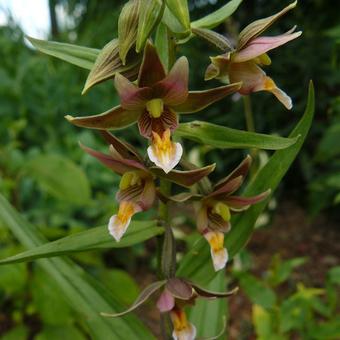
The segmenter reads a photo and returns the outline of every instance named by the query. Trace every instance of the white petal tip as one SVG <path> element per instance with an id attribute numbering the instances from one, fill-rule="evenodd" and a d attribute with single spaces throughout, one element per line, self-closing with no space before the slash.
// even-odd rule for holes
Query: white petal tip
<path id="1" fill-rule="evenodd" d="M 157 166 L 161 168 L 162 168 L 165 173 L 169 173 L 179 162 L 181 158 L 183 153 L 183 149 L 180 143 L 172 143 L 174 150 L 172 153 L 168 152 L 157 154 L 156 153 L 153 146 L 149 146 L 147 150 L 148 155 L 150 160 Z"/>
<path id="2" fill-rule="evenodd" d="M 228 261 L 228 253 L 226 248 L 223 248 L 223 249 L 216 251 L 211 250 L 211 255 L 213 263 L 214 269 L 216 272 L 223 269 L 226 265 Z"/>
<path id="3" fill-rule="evenodd" d="M 190 323 L 186 328 L 180 331 L 178 331 L 174 330 L 172 335 L 174 340 L 195 340 L 196 336 L 197 333 L 196 328 L 193 324 Z"/>
<path id="4" fill-rule="evenodd" d="M 117 218 L 117 215 L 113 215 L 110 219 L 109 221 L 108 228 L 110 235 L 117 241 L 115 242 L 119 242 L 125 233 L 130 222 L 130 218 L 124 225 L 119 222 Z"/>

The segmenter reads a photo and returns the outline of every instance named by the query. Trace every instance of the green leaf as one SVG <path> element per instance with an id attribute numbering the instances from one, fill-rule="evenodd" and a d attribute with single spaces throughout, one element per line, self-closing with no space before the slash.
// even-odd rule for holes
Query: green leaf
<path id="1" fill-rule="evenodd" d="M 202 18 L 191 23 L 192 28 L 205 28 L 209 29 L 213 28 L 217 26 L 223 22 L 230 16 L 234 13 L 239 6 L 241 4 L 242 0 L 231 0 L 225 5 L 214 12 Z"/>
<path id="2" fill-rule="evenodd" d="M 340 143 L 338 143 L 338 141 L 340 137 L 340 123 L 336 123 L 336 124 L 331 125 L 325 132 L 318 147 L 315 159 L 320 162 L 325 162 L 335 157 L 340 154 Z"/>
<path id="3" fill-rule="evenodd" d="M 190 29 L 190 19 L 188 5 L 188 1 L 186 0 L 166 0 L 166 4 L 169 9 L 176 18 L 186 30 Z"/>
<path id="4" fill-rule="evenodd" d="M 240 273 L 239 276 L 239 280 L 242 291 L 245 293 L 252 302 L 254 304 L 260 305 L 264 308 L 270 308 L 274 306 L 276 302 L 276 296 L 273 290 L 267 286 L 261 281 L 252 275 L 245 273 Z"/>
<path id="5" fill-rule="evenodd" d="M 22 325 L 21 325 L 14 328 L 2 335 L 1 339 L 4 340 L 24 340 L 28 339 L 29 330 L 26 326 Z"/>
<path id="6" fill-rule="evenodd" d="M 44 270 L 47 275 L 51 277 L 63 292 L 66 299 L 70 305 L 77 314 L 77 318 L 86 323 L 92 339 L 97 340 L 106 339 L 108 334 L 114 339 L 155 339 L 152 335 L 136 317 L 130 315 L 124 318 L 114 319 L 105 319 L 99 315 L 101 311 L 110 310 L 120 311 L 123 307 L 114 296 L 114 291 L 110 292 L 81 268 L 71 261 L 62 259 L 45 259 L 39 261 L 38 264 Z M 26 222 L 12 206 L 7 201 L 1 194 L 0 196 L 0 223 L 5 227 L 9 228 L 24 246 L 28 248 L 34 248 L 46 242 L 44 238 L 33 226 Z"/>
<path id="7" fill-rule="evenodd" d="M 197 330 L 197 334 L 201 337 L 211 338 L 220 335 L 215 339 L 225 339 L 225 335 L 224 335 L 226 323 L 227 303 L 226 299 L 221 298 L 219 299 L 210 300 L 208 299 L 198 299 L 194 307 L 190 309 L 190 313 L 189 317 L 191 322 L 195 325 Z M 225 273 L 221 270 L 216 276 L 209 284 L 206 288 L 210 290 L 222 292 L 226 290 L 226 282 Z"/>
<path id="8" fill-rule="evenodd" d="M 256 133 L 233 129 L 205 122 L 198 121 L 194 121 L 189 123 L 180 124 L 179 128 L 176 130 L 176 134 L 181 137 L 190 139 L 203 144 L 219 148 L 226 148 L 230 149 L 237 148 L 256 148 L 268 150 L 277 150 L 286 148 L 294 144 L 298 140 L 298 136 L 291 138 L 287 138 L 270 135 Z"/>
<path id="9" fill-rule="evenodd" d="M 340 266 L 337 266 L 330 269 L 327 274 L 327 281 L 328 279 L 330 283 L 340 285 Z"/>
<path id="10" fill-rule="evenodd" d="M 258 305 L 254 304 L 252 308 L 252 320 L 255 327 L 256 335 L 257 335 L 257 339 L 261 340 L 270 339 L 270 336 L 273 336 L 272 331 L 272 327 L 271 314 L 262 307 Z"/>
<path id="11" fill-rule="evenodd" d="M 35 260 L 33 259 L 41 258 L 65 255 L 70 253 L 109 248 L 118 248 L 127 247 L 144 241 L 159 234 L 163 233 L 163 228 L 157 227 L 156 221 L 132 221 L 126 233 L 120 242 L 116 242 L 109 234 L 106 226 L 98 227 L 94 228 L 62 238 L 52 242 L 47 243 L 0 261 L 0 265 L 5 264 Z"/>
<path id="12" fill-rule="evenodd" d="M 309 93 L 305 113 L 292 132 L 289 137 L 294 138 L 300 136 L 295 144 L 286 149 L 276 151 L 265 166 L 260 170 L 254 180 L 249 184 L 244 193 L 246 196 L 260 193 L 270 188 L 273 192 L 276 188 L 294 160 L 299 152 L 310 128 L 313 119 L 314 111 L 314 89 L 311 81 L 309 88 Z M 200 239 L 181 260 L 181 264 L 177 272 L 179 276 L 187 277 L 197 283 L 206 284 L 216 275 L 212 267 L 208 243 L 204 240 Z M 236 254 L 244 247 L 251 236 L 256 220 L 266 206 L 268 199 L 263 202 L 256 204 L 237 217 L 232 219 L 232 228 L 226 238 L 226 242 L 230 257 L 232 257 Z"/>
<path id="13" fill-rule="evenodd" d="M 166 7 L 165 8 L 163 15 L 162 21 L 176 37 L 182 39 L 187 38 L 191 35 L 191 30 L 189 29 L 184 28 L 183 26 L 170 10 Z"/>
<path id="14" fill-rule="evenodd" d="M 63 60 L 80 67 L 91 70 L 100 51 L 101 50 L 71 44 L 48 41 L 36 39 L 27 36 L 26 38 L 31 42 L 33 46 L 41 52 L 55 57 Z"/>
<path id="15" fill-rule="evenodd" d="M 136 51 L 139 52 L 143 50 L 146 40 L 148 39 L 160 18 L 163 12 L 165 4 L 164 0 L 150 0 L 143 3 L 143 6 L 141 6 L 139 17 L 138 26 L 136 46 Z"/>
<path id="16" fill-rule="evenodd" d="M 162 63 L 167 71 L 169 70 L 169 56 L 170 52 L 169 48 L 170 43 L 169 39 L 168 30 L 167 26 L 162 22 L 158 25 L 155 40 L 155 46 L 157 50 L 159 56 L 162 62 Z"/>
<path id="17" fill-rule="evenodd" d="M 44 326 L 42 330 L 34 339 L 37 340 L 61 340 L 59 339 L 68 340 L 86 340 L 87 338 L 78 329 L 73 326 L 69 325 L 64 325 L 62 326 Z"/>
<path id="18" fill-rule="evenodd" d="M 87 178 L 83 170 L 72 161 L 65 157 L 58 155 L 41 155 L 27 162 L 21 171 L 26 175 L 32 177 L 39 183 L 43 190 L 47 191 L 48 193 L 56 198 L 73 204 L 80 205 L 86 204 L 90 199 L 90 186 Z"/>

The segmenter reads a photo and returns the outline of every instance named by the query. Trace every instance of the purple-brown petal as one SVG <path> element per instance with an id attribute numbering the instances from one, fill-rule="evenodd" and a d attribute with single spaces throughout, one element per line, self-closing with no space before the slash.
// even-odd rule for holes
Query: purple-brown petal
<path id="1" fill-rule="evenodd" d="M 210 209 L 210 212 L 208 209 L 208 215 L 207 213 L 208 219 L 208 227 L 210 230 L 226 233 L 229 231 L 230 231 L 231 225 L 229 221 L 225 221 L 220 215 L 213 213 Z"/>
<path id="2" fill-rule="evenodd" d="M 116 159 L 111 156 L 92 149 L 83 145 L 80 143 L 81 148 L 86 152 L 92 156 L 96 158 L 103 164 L 108 167 L 116 173 L 121 175 L 128 171 L 141 170 L 142 170 L 146 171 L 145 167 L 140 163 L 136 161 L 118 158 Z"/>
<path id="3" fill-rule="evenodd" d="M 244 180 L 244 176 L 238 176 L 227 181 L 217 189 L 212 192 L 208 197 L 213 197 L 217 199 L 228 196 L 229 195 L 238 190 L 242 184 Z"/>
<path id="4" fill-rule="evenodd" d="M 173 170 L 167 174 L 163 170 L 159 168 L 155 167 L 150 168 L 150 171 L 159 177 L 164 178 L 172 182 L 185 187 L 189 187 L 196 183 L 214 171 L 215 167 L 215 164 L 212 164 L 205 167 L 192 170 L 185 171 Z"/>
<path id="5" fill-rule="evenodd" d="M 156 98 L 161 98 L 165 105 L 172 106 L 178 105 L 183 103 L 187 99 L 188 93 L 188 86 L 189 66 L 187 58 L 183 56 L 177 60 L 167 76 L 162 80 L 153 86 L 153 96 Z"/>
<path id="6" fill-rule="evenodd" d="M 166 75 L 164 67 L 158 55 L 156 48 L 148 41 L 145 47 L 143 59 L 138 78 L 138 87 L 150 87 L 165 78 Z"/>
<path id="7" fill-rule="evenodd" d="M 117 106 L 103 113 L 96 115 L 79 117 L 75 117 L 68 115 L 64 117 L 71 123 L 77 126 L 94 129 L 104 130 L 109 129 L 118 129 L 129 126 L 137 121 L 142 111 L 134 110 L 126 110 L 120 106 Z"/>
<path id="8" fill-rule="evenodd" d="M 212 104 L 222 99 L 226 96 L 233 93 L 238 91 L 241 87 L 242 83 L 236 83 L 228 85 L 219 87 L 207 90 L 201 91 L 190 91 L 186 101 L 183 103 L 174 107 L 176 111 L 183 114 L 188 113 L 193 113 L 202 110 Z"/>
<path id="9" fill-rule="evenodd" d="M 167 281 L 166 285 L 166 289 L 176 298 L 183 300 L 188 300 L 192 297 L 193 293 L 192 287 L 189 283 L 182 279 L 178 278 L 172 278 Z"/>
<path id="10" fill-rule="evenodd" d="M 243 210 L 251 205 L 258 203 L 263 200 L 267 198 L 271 191 L 272 190 L 268 190 L 258 195 L 250 197 L 232 196 L 228 196 L 223 202 L 227 204 L 231 209 L 239 210 Z"/>
<path id="11" fill-rule="evenodd" d="M 137 202 L 139 198 L 143 191 L 143 186 L 141 185 L 132 185 L 134 186 L 129 186 L 128 188 L 121 190 L 118 191 L 116 195 L 116 200 L 119 202 L 128 201 Z"/>
<path id="12" fill-rule="evenodd" d="M 129 110 L 143 110 L 147 101 L 151 99 L 152 88 L 146 87 L 142 87 L 140 88 L 131 82 L 121 74 L 117 73 L 114 80 L 115 86 L 121 101 L 121 105 L 124 109 Z"/>
<path id="13" fill-rule="evenodd" d="M 128 143 L 119 139 L 107 131 L 103 130 L 99 132 L 101 133 L 101 134 L 108 144 L 112 145 L 116 151 L 120 154 L 122 158 L 130 159 L 134 159 L 137 160 L 142 163 L 143 159 L 142 158 L 134 147 Z"/>
<path id="14" fill-rule="evenodd" d="M 137 203 L 141 208 L 143 211 L 147 210 L 151 208 L 155 200 L 156 196 L 156 188 L 153 179 L 146 179 L 144 185 L 144 187 L 139 200 L 138 199 Z"/>
<path id="15" fill-rule="evenodd" d="M 200 297 L 211 298 L 219 298 L 228 297 L 237 293 L 238 289 L 238 287 L 236 287 L 230 291 L 226 292 L 217 292 L 208 290 L 194 283 L 191 283 L 192 286 Z"/>
<path id="16" fill-rule="evenodd" d="M 214 187 L 214 191 L 217 190 L 222 187 L 228 182 L 233 179 L 242 175 L 244 179 L 245 178 L 248 172 L 252 162 L 252 159 L 250 155 L 247 155 L 245 159 L 227 176 L 216 183 Z"/>

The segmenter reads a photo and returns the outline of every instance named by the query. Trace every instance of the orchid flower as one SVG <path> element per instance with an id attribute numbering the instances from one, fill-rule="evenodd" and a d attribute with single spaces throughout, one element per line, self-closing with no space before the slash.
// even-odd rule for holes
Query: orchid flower
<path id="1" fill-rule="evenodd" d="M 296 1 L 281 11 L 267 18 L 257 20 L 243 29 L 239 35 L 236 49 L 215 57 L 211 57 L 211 63 L 206 70 L 205 79 L 208 80 L 215 78 L 220 79 L 229 79 L 230 82 L 242 82 L 242 86 L 239 91 L 240 94 L 247 95 L 253 92 L 262 91 L 269 91 L 288 109 L 292 109 L 292 101 L 290 97 L 276 85 L 274 81 L 262 70 L 260 66 L 266 66 L 271 64 L 271 60 L 268 55 L 267 52 L 299 37 L 303 32 L 294 32 L 296 27 L 281 35 L 275 36 L 258 36 L 261 34 L 283 15 L 296 6 Z"/>
<path id="2" fill-rule="evenodd" d="M 201 110 L 228 95 L 239 90 L 240 84 L 233 84 L 204 91 L 188 92 L 188 83 L 189 65 L 186 57 L 180 57 L 167 75 L 155 48 L 151 43 L 147 43 L 144 51 L 144 55 L 136 85 L 119 73 L 115 77 L 115 86 L 120 98 L 120 105 L 102 114 L 93 116 L 76 118 L 69 116 L 65 117 L 73 124 L 84 127 L 100 129 L 111 129 L 124 127 L 138 121 L 140 134 L 150 140 L 150 145 L 147 150 L 149 158 L 154 164 L 163 169 L 165 173 L 170 172 L 180 161 L 183 151 L 182 145 L 172 141 L 171 134 L 178 126 L 178 113 L 192 113 Z"/>
<path id="3" fill-rule="evenodd" d="M 227 250 L 224 246 L 224 234 L 230 230 L 231 226 L 230 220 L 231 214 L 245 210 L 252 205 L 257 203 L 266 198 L 270 192 L 270 190 L 264 192 L 258 195 L 251 197 L 243 197 L 233 195 L 241 186 L 248 171 L 251 163 L 251 157 L 247 156 L 236 169 L 232 171 L 229 175 L 217 183 L 209 194 L 203 197 L 200 202 L 200 206 L 197 219 L 197 227 L 200 232 L 208 242 L 210 246 L 211 255 L 215 271 L 223 269 L 228 261 L 228 254 Z"/>
<path id="4" fill-rule="evenodd" d="M 82 145 L 81 146 L 85 151 L 97 159 L 116 173 L 121 176 L 119 187 L 116 198 L 119 203 L 119 209 L 117 214 L 115 214 L 110 218 L 108 226 L 109 232 L 118 243 L 129 226 L 132 216 L 137 213 L 151 208 L 155 200 L 157 191 L 155 184 L 156 176 L 162 176 L 173 182 L 185 187 L 188 187 L 200 180 L 214 170 L 215 165 L 211 165 L 206 167 L 190 171 L 180 171 L 176 170 L 172 171 L 168 174 L 160 173 L 157 168 L 149 168 L 144 164 L 142 159 L 134 147 L 127 143 L 120 140 L 106 131 L 102 131 L 102 135 L 110 145 L 110 155 L 104 154 Z"/>
<path id="5" fill-rule="evenodd" d="M 238 291 L 237 287 L 231 291 L 225 292 L 215 292 L 207 290 L 199 286 L 188 280 L 181 278 L 174 277 L 163 281 L 158 281 L 151 284 L 144 289 L 132 305 L 132 306 L 125 311 L 116 314 L 102 313 L 103 316 L 112 317 L 122 316 L 136 309 L 154 294 L 161 289 L 162 291 L 157 301 L 157 307 L 161 313 L 169 312 L 173 327 L 173 331 L 172 335 L 174 340 L 194 340 L 196 337 L 196 327 L 188 321 L 184 308 L 188 306 L 194 305 L 197 298 L 213 299 L 229 297 Z"/>

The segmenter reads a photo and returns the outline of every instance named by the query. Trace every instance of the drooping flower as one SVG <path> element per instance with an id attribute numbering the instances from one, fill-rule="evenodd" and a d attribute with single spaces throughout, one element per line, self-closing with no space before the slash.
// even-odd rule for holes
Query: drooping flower
<path id="1" fill-rule="evenodd" d="M 215 57 L 211 57 L 211 63 L 206 70 L 205 77 L 206 80 L 215 78 L 223 80 L 227 79 L 231 82 L 242 82 L 242 86 L 239 91 L 240 94 L 247 95 L 253 92 L 262 91 L 268 91 L 275 95 L 280 102 L 288 109 L 292 109 L 292 102 L 290 97 L 276 85 L 274 81 L 269 77 L 265 73 L 260 66 L 266 66 L 271 64 L 271 60 L 268 55 L 267 52 L 299 37 L 303 32 L 294 32 L 296 27 L 281 35 L 275 36 L 259 36 L 283 15 L 296 6 L 297 2 L 291 4 L 276 14 L 266 18 L 257 20 L 243 29 L 239 35 L 236 48 L 221 55 Z"/>
<path id="2" fill-rule="evenodd" d="M 138 121 L 140 134 L 150 140 L 151 144 L 147 151 L 150 160 L 167 173 L 176 166 L 181 158 L 183 150 L 181 145 L 172 141 L 171 134 L 178 126 L 178 113 L 192 113 L 200 110 L 236 91 L 241 87 L 239 83 L 220 87 L 204 91 L 188 92 L 188 83 L 189 65 L 186 57 L 180 57 L 167 75 L 155 48 L 151 43 L 147 43 L 144 51 L 144 55 L 136 85 L 120 74 L 115 75 L 115 86 L 120 98 L 120 105 L 102 114 L 93 116 L 76 118 L 69 116 L 65 117 L 73 124 L 85 127 L 99 129 L 110 129 L 121 128 Z"/>
<path id="3" fill-rule="evenodd" d="M 107 313 L 102 313 L 103 316 L 112 317 L 122 316 L 136 309 L 154 294 L 161 289 L 161 293 L 157 301 L 157 307 L 161 313 L 165 313 L 169 312 L 173 327 L 173 331 L 172 335 L 174 340 L 192 340 L 196 338 L 196 327 L 188 321 L 187 316 L 184 309 L 185 307 L 194 305 L 197 298 L 213 299 L 229 297 L 237 292 L 238 288 L 232 290 L 227 292 L 215 292 L 207 290 L 188 280 L 181 278 L 174 277 L 163 281 L 158 281 L 151 284 L 144 289 L 132 305 L 132 306 L 125 311 L 113 314 Z"/>
<path id="4" fill-rule="evenodd" d="M 270 192 L 269 190 L 255 196 L 249 197 L 244 197 L 233 195 L 240 188 L 249 169 L 251 162 L 251 157 L 248 155 L 242 163 L 226 177 L 217 183 L 209 194 L 203 197 L 200 202 L 200 206 L 197 219 L 197 227 L 199 231 L 205 238 L 208 242 L 210 246 L 211 255 L 215 271 L 223 269 L 228 261 L 228 252 L 224 245 L 224 234 L 230 230 L 231 226 L 230 220 L 231 214 L 245 210 L 252 205 L 257 203 L 266 198 Z"/>
<path id="5" fill-rule="evenodd" d="M 149 168 L 145 165 L 142 158 L 134 148 L 129 144 L 120 140 L 106 131 L 102 131 L 103 136 L 110 146 L 110 154 L 104 154 L 82 145 L 81 146 L 85 151 L 97 159 L 116 173 L 121 176 L 119 187 L 116 198 L 119 203 L 119 208 L 118 213 L 113 215 L 109 221 L 108 227 L 110 234 L 114 237 L 117 242 L 122 238 L 130 223 L 132 216 L 137 213 L 151 208 L 155 200 L 157 192 L 155 182 L 156 177 L 162 176 L 173 182 L 185 187 L 189 187 L 213 171 L 215 166 L 211 165 L 206 167 L 190 171 L 183 171 L 173 170 L 167 174 L 160 172 L 158 168 L 153 167 Z"/>

